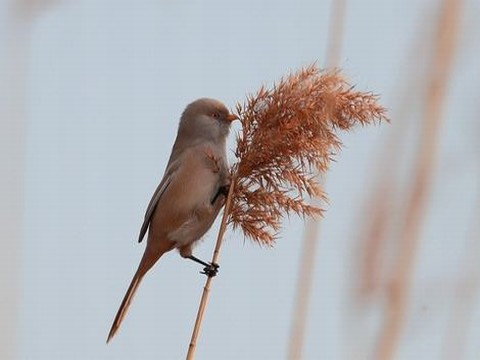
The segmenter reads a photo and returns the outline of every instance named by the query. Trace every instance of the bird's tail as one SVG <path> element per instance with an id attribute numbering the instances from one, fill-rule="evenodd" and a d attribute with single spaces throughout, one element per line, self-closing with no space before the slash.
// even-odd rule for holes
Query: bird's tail
<path id="1" fill-rule="evenodd" d="M 140 272 L 140 268 L 135 274 L 124 297 L 116 315 L 107 338 L 107 343 L 112 339 L 118 330 L 125 316 L 133 298 L 140 283 L 145 273 L 146 272 Z"/>
<path id="2" fill-rule="evenodd" d="M 140 283 L 144 276 L 153 266 L 163 254 L 173 248 L 173 242 L 172 244 L 166 242 L 162 243 L 163 247 L 158 247 L 153 251 L 149 250 L 148 245 L 139 266 L 132 280 L 119 308 L 114 320 L 107 338 L 107 344 L 112 339 L 118 330 L 127 312 L 133 298 Z"/>

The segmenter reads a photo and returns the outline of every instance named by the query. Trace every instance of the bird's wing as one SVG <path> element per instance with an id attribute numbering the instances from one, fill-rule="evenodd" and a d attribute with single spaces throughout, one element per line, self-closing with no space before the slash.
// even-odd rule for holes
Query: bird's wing
<path id="1" fill-rule="evenodd" d="M 156 189 L 151 199 L 147 208 L 142 226 L 139 235 L 138 242 L 140 243 L 143 239 L 146 233 L 150 223 L 151 217 L 159 201 L 169 186 L 177 171 L 179 166 L 179 161 L 174 161 L 167 169 L 164 176 L 162 180 Z"/>

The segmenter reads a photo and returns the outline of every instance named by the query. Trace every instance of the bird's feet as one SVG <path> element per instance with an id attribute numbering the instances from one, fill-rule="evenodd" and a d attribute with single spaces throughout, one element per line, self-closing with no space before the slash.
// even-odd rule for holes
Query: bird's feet
<path id="1" fill-rule="evenodd" d="M 204 274 L 208 277 L 213 277 L 217 275 L 219 267 L 219 265 L 215 263 L 209 263 L 203 270 L 200 274 Z"/>
<path id="2" fill-rule="evenodd" d="M 211 201 L 211 206 L 215 205 L 217 201 L 221 201 L 221 205 L 222 207 L 224 203 L 226 198 L 228 195 L 230 185 L 225 185 L 220 187 L 215 195 Z"/>
<path id="3" fill-rule="evenodd" d="M 227 197 L 229 192 L 230 186 L 230 184 L 226 184 L 226 185 L 221 186 L 218 191 L 223 195 L 226 197 Z"/>
<path id="4" fill-rule="evenodd" d="M 213 277 L 217 275 L 219 267 L 219 265 L 215 263 L 207 263 L 203 261 L 192 255 L 191 255 L 186 258 L 203 265 L 205 266 L 203 271 L 199 273 L 207 275 L 209 277 Z"/>

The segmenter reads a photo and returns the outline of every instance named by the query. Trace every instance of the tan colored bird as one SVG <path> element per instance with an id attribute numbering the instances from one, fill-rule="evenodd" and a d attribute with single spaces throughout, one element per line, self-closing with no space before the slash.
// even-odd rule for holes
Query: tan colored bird
<path id="1" fill-rule="evenodd" d="M 237 116 L 229 113 L 228 109 L 218 100 L 204 98 L 195 101 L 188 105 L 181 116 L 177 136 L 163 178 L 154 193 L 148 206 L 140 232 L 138 241 L 141 242 L 148 230 L 147 244 L 143 256 L 117 313 L 107 339 L 107 344 L 115 334 L 125 316 L 134 295 L 143 277 L 147 273 L 163 254 L 177 248 L 181 256 L 195 261 L 205 266 L 204 273 L 214 277 L 219 266 L 215 264 L 209 264 L 200 260 L 192 255 L 192 247 L 210 228 L 224 203 L 229 184 L 229 175 L 226 154 L 226 141 L 231 123 Z"/>

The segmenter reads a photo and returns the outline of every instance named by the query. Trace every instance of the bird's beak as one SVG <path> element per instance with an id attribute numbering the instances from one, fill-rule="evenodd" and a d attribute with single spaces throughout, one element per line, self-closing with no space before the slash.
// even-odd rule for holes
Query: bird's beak
<path id="1" fill-rule="evenodd" d="M 226 120 L 230 121 L 228 122 L 233 122 L 235 120 L 239 119 L 239 117 L 237 115 L 233 114 L 229 114 L 226 116 Z"/>

